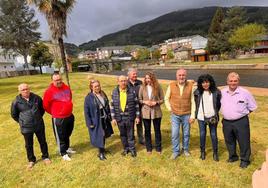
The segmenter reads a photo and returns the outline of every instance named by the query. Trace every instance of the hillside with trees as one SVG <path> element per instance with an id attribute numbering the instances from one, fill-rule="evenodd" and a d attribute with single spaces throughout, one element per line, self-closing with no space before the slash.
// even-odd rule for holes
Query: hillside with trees
<path id="1" fill-rule="evenodd" d="M 167 39 L 177 37 L 193 35 L 198 34 L 207 37 L 210 25 L 213 17 L 218 7 L 203 7 L 205 8 L 182 10 L 169 13 L 144 23 L 137 24 L 126 29 L 118 32 L 106 35 L 94 41 L 93 40 L 82 44 L 78 46 L 82 50 L 94 50 L 98 47 L 103 46 L 126 45 L 136 44 L 138 45 L 149 46 L 160 43 Z M 268 7 L 242 7 L 245 11 L 246 23 L 255 23 L 262 24 L 268 27 Z M 230 8 L 222 8 L 223 13 L 226 14 Z"/>

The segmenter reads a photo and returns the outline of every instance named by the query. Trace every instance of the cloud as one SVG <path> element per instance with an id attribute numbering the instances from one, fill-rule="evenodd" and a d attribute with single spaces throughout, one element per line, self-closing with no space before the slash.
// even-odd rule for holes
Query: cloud
<path id="1" fill-rule="evenodd" d="M 68 35 L 65 41 L 75 43 L 77 45 L 91 40 L 95 40 L 107 34 L 116 32 L 129 27 L 135 24 L 148 21 L 167 13 L 178 10 L 183 10 L 191 8 L 199 8 L 207 6 L 233 6 L 237 5 L 244 6 L 268 6 L 268 0 L 254 0 L 256 1 L 248 0 L 189 0 L 185 1 L 177 0 L 146 0 L 148 1 L 140 0 L 124 0 L 126 1 L 118 0 L 78 0 L 74 8 L 68 17 L 67 24 L 67 29 Z M 42 38 L 48 40 L 50 35 L 48 27 L 44 16 L 37 12 L 37 17 L 41 24 L 40 30 L 42 33 Z"/>

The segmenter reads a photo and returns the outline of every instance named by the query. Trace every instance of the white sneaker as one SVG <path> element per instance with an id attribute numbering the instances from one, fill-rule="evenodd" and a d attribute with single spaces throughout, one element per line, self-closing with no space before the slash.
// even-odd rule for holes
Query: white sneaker
<path id="1" fill-rule="evenodd" d="M 77 152 L 71 148 L 69 148 L 65 151 L 69 154 L 75 154 Z"/>
<path id="2" fill-rule="evenodd" d="M 32 170 L 33 166 L 34 168 L 35 162 L 32 162 L 32 161 L 28 163 L 27 168 L 28 170 Z"/>
<path id="3" fill-rule="evenodd" d="M 63 160 L 66 161 L 71 161 L 71 158 L 67 155 L 69 154 L 66 154 L 62 156 Z"/>
<path id="4" fill-rule="evenodd" d="M 184 151 L 184 155 L 187 157 L 191 156 L 189 155 L 191 154 L 187 151 Z"/>

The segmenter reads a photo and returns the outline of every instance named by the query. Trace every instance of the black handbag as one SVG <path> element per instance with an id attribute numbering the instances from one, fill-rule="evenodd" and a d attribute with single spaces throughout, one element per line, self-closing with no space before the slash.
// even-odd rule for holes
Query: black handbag
<path id="1" fill-rule="evenodd" d="M 214 115 L 214 116 L 208 118 L 204 117 L 204 120 L 206 124 L 208 124 L 217 125 L 217 124 L 219 120 L 217 116 L 218 115 Z M 202 97 L 202 103 L 203 115 L 204 113 L 204 107 L 203 98 L 203 94 Z"/>
<path id="2" fill-rule="evenodd" d="M 204 117 L 206 118 L 204 118 L 205 123 L 215 125 L 218 123 L 218 119 L 216 115 L 213 116 L 209 118 Z"/>

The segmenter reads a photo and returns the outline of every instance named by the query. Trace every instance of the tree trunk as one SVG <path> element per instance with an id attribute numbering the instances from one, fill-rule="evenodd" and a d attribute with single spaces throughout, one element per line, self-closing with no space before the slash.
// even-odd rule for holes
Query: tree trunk
<path id="1" fill-rule="evenodd" d="M 44 74 L 42 72 L 42 66 L 39 65 L 40 73 L 40 74 Z"/>
<path id="2" fill-rule="evenodd" d="M 58 41 L 61 53 L 61 57 L 65 72 L 66 76 L 67 83 L 70 88 L 70 86 L 68 72 L 67 63 L 65 53 L 64 47 L 63 40 L 60 36 L 58 40 Z"/>
<path id="3" fill-rule="evenodd" d="M 27 55 L 23 55 L 24 61 L 24 65 L 25 69 L 29 69 L 27 58 Z"/>
<path id="4" fill-rule="evenodd" d="M 27 55 L 24 54 L 23 56 L 24 60 L 24 69 L 26 69 L 26 74 L 29 75 L 30 73 L 27 59 Z"/>

